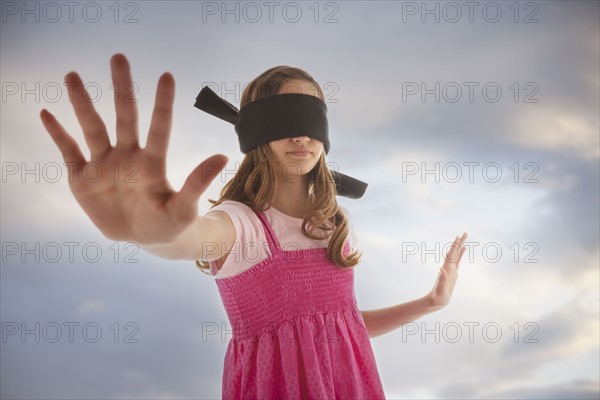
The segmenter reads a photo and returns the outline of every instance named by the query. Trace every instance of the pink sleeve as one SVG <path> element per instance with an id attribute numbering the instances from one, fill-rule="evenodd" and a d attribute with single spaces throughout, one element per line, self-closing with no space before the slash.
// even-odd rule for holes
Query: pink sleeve
<path id="1" fill-rule="evenodd" d="M 235 242 L 220 270 L 217 269 L 216 261 L 208 261 L 211 268 L 211 275 L 228 276 L 236 275 L 251 267 L 262 260 L 268 257 L 269 253 L 263 229 L 260 220 L 251 208 L 240 202 L 229 200 L 225 200 L 220 204 L 210 209 L 206 214 L 216 211 L 221 211 L 226 213 L 234 226 L 236 233 L 236 237 Z"/>

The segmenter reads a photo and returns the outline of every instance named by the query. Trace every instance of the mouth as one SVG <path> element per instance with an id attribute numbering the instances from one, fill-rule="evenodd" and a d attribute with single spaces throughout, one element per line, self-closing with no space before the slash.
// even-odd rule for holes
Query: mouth
<path id="1" fill-rule="evenodd" d="M 293 152 L 288 152 L 287 154 L 298 157 L 307 157 L 311 155 L 313 153 L 309 151 L 295 151 Z"/>

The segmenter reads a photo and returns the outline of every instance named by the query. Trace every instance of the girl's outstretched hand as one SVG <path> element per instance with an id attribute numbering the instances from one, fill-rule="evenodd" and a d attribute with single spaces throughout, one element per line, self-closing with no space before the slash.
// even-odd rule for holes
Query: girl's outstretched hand
<path id="1" fill-rule="evenodd" d="M 121 54 L 116 54 L 111 59 L 112 78 L 115 90 L 117 144 L 112 148 L 105 124 L 97 113 L 77 73 L 71 72 L 65 76 L 65 83 L 70 88 L 69 97 L 91 153 L 91 161 L 86 161 L 77 143 L 48 111 L 42 110 L 40 115 L 42 122 L 60 151 L 68 167 L 70 188 L 81 207 L 105 236 L 111 240 L 130 241 L 142 244 L 170 243 L 198 217 L 198 199 L 223 168 L 228 160 L 226 156 L 217 154 L 210 157 L 196 167 L 187 178 L 181 190 L 177 192 L 173 190 L 166 178 L 166 157 L 172 121 L 172 109 L 174 101 L 175 83 L 171 73 L 165 73 L 160 77 L 146 147 L 141 149 L 138 140 L 138 113 L 128 60 Z"/>
<path id="2" fill-rule="evenodd" d="M 465 251 L 464 243 L 468 235 L 467 235 L 466 231 L 460 238 L 457 236 L 447 253 L 445 257 L 445 261 L 439 272 L 435 285 L 428 295 L 434 308 L 441 308 L 448 305 L 455 286 L 458 274 L 458 270 L 461 259 Z"/>

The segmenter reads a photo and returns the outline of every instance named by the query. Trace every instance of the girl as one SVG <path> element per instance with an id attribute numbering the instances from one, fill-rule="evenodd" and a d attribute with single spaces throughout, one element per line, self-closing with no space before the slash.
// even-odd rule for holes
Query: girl
<path id="1" fill-rule="evenodd" d="M 61 152 L 65 161 L 75 166 L 69 169 L 70 188 L 84 211 L 108 239 L 135 242 L 152 253 L 167 259 L 203 260 L 197 266 L 214 274 L 233 332 L 226 352 L 222 386 L 224 398 L 385 398 L 369 339 L 397 329 L 404 324 L 447 305 L 454 288 L 467 234 L 454 240 L 432 290 L 420 299 L 378 310 L 360 311 L 355 301 L 353 271 L 362 256 L 354 248 L 356 240 L 347 212 L 337 204 L 335 195 L 342 193 L 334 174 L 326 166 L 325 154 L 330 146 L 325 130 L 307 130 L 300 137 L 294 129 L 275 132 L 274 138 L 254 137 L 259 142 L 249 146 L 238 130 L 241 146 L 246 155 L 234 177 L 223 188 L 220 198 L 204 216 L 198 215 L 197 204 L 200 196 L 229 160 L 224 155 L 214 155 L 197 166 L 188 177 L 180 191 L 174 191 L 166 178 L 166 155 L 171 125 L 174 85 L 172 74 L 165 73 L 160 77 L 146 147 L 139 147 L 136 102 L 129 100 L 133 96 L 129 63 L 123 55 L 117 54 L 111 58 L 112 82 L 125 90 L 116 91 L 117 143 L 111 146 L 105 125 L 90 102 L 86 100 L 82 81 L 74 71 L 66 75 L 64 82 L 74 88 L 69 95 L 91 153 L 91 161 L 106 171 L 99 181 L 87 182 L 81 173 L 87 164 L 76 142 L 47 110 L 40 111 L 42 122 Z M 285 66 L 272 68 L 259 75 L 244 91 L 239 112 L 247 117 L 268 99 L 282 99 L 294 93 L 307 104 L 308 94 L 316 105 L 308 107 L 317 115 L 324 102 L 323 92 L 311 76 L 299 69 Z M 115 180 L 111 172 L 116 162 L 120 167 L 130 162 L 137 167 L 135 182 Z M 296 119 L 299 106 L 287 104 L 291 117 Z M 263 115 L 257 122 L 270 120 Z"/>

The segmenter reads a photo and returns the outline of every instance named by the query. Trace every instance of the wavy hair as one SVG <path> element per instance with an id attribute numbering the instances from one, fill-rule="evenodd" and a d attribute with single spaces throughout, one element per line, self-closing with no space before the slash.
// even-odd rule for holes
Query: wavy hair
<path id="1" fill-rule="evenodd" d="M 302 233 L 310 239 L 319 240 L 330 237 L 327 252 L 328 257 L 339 267 L 355 267 L 360 261 L 362 253 L 356 250 L 346 255 L 343 254 L 343 247 L 349 233 L 349 222 L 347 216 L 337 202 L 335 183 L 327 164 L 324 150 L 319 160 L 307 175 L 308 183 L 309 208 L 302 224 Z M 218 200 L 209 199 L 212 208 L 226 200 L 232 200 L 243 203 L 255 211 L 265 211 L 275 199 L 278 188 L 278 180 L 274 169 L 275 159 L 267 142 L 251 150 L 246 154 L 233 178 L 223 186 Z M 266 97 L 278 94 L 279 90 L 289 81 L 298 80 L 310 82 L 314 87 L 319 98 L 324 101 L 323 91 L 311 75 L 299 68 L 283 65 L 268 69 L 253 80 L 244 90 L 241 97 L 240 109 L 248 103 Z M 210 274 L 210 264 L 201 260 L 196 260 L 196 264 L 203 273 Z M 314 235 L 313 230 L 317 227 L 328 233 L 325 237 Z"/>

